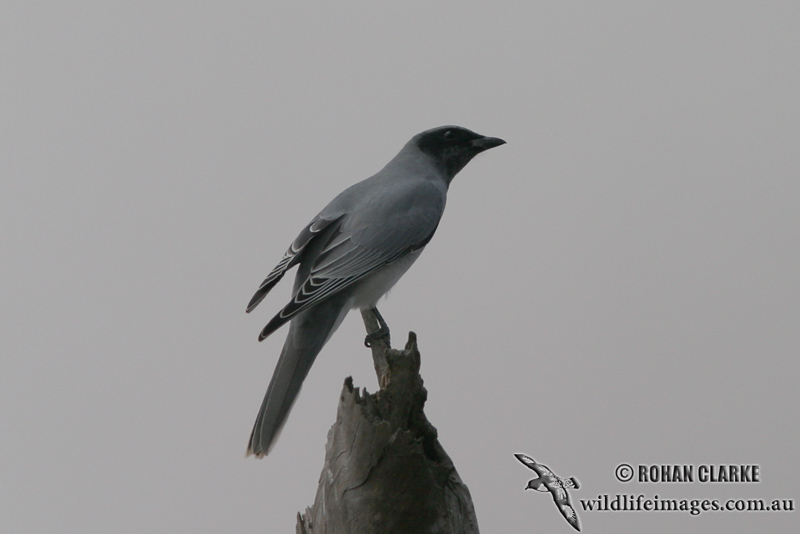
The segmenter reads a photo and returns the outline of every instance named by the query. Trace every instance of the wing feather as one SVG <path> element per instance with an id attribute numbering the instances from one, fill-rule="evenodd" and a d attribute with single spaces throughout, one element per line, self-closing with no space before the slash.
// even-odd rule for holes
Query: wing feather
<path id="1" fill-rule="evenodd" d="M 528 468 L 533 470 L 535 465 L 537 465 L 536 461 L 532 458 L 524 454 L 516 453 L 514 456 L 522 463 Z"/>
<path id="2" fill-rule="evenodd" d="M 561 504 L 557 507 L 569 524 L 578 531 L 580 531 L 580 525 L 578 517 L 576 512 L 574 508 L 569 504 Z"/>
<path id="3" fill-rule="evenodd" d="M 303 252 L 308 244 L 321 232 L 340 217 L 327 219 L 318 216 L 307 225 L 289 247 L 280 261 L 261 284 L 250 301 L 246 309 L 246 313 L 250 313 L 266 296 L 269 292 L 281 279 L 288 270 L 300 261 Z"/>
<path id="4" fill-rule="evenodd" d="M 258 293 L 253 299 L 260 301 L 287 269 L 299 261 L 305 266 L 310 264 L 310 268 L 301 267 L 295 287 L 293 298 L 264 328 L 258 339 L 262 340 L 295 316 L 312 306 L 349 287 L 388 264 L 426 245 L 437 228 L 444 206 L 444 197 L 436 190 L 411 184 L 406 191 L 395 191 L 381 201 L 375 200 L 372 208 L 351 212 L 338 212 L 337 217 L 329 216 L 326 220 L 337 221 L 336 226 L 328 228 L 330 224 L 314 226 L 314 221 L 294 242 L 307 249 L 300 260 L 300 252 L 291 252 L 299 247 L 294 245 L 262 285 L 266 289 L 262 295 Z M 316 234 L 307 238 L 313 227 Z M 314 246 L 308 246 L 313 239 L 317 239 Z M 325 209 L 315 222 L 326 213 Z"/>
<path id="5" fill-rule="evenodd" d="M 543 464 L 536 464 L 536 466 L 532 468 L 542 477 L 545 478 L 545 477 L 554 480 L 557 478 L 550 468 Z"/>

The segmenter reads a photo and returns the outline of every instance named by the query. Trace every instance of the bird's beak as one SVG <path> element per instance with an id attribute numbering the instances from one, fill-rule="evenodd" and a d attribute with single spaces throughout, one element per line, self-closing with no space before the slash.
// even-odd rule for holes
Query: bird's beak
<path id="1" fill-rule="evenodd" d="M 471 142 L 472 146 L 476 148 L 480 152 L 502 145 L 507 143 L 505 141 L 499 138 L 491 137 L 482 137 Z"/>

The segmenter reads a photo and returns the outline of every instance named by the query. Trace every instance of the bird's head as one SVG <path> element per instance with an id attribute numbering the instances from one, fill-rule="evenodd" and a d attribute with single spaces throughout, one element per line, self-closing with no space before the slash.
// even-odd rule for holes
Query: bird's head
<path id="1" fill-rule="evenodd" d="M 504 140 L 497 138 L 483 136 L 465 128 L 457 126 L 443 126 L 420 133 L 409 142 L 415 144 L 423 153 L 433 160 L 434 164 L 444 172 L 449 183 L 456 174 L 476 155 L 486 150 L 505 144 Z"/>
<path id="2" fill-rule="evenodd" d="M 542 479 L 536 478 L 537 479 L 532 479 L 527 482 L 526 490 L 531 489 L 538 491 L 548 491 L 542 487 L 544 483 Z"/>

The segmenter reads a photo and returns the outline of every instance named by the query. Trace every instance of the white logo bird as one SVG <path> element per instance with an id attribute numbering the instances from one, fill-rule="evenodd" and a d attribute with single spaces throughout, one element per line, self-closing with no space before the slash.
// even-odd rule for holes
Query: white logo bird
<path id="1" fill-rule="evenodd" d="M 537 462 L 532 458 L 523 454 L 515 454 L 516 458 L 527 467 L 537 473 L 538 477 L 534 479 L 529 480 L 525 489 L 533 489 L 540 492 L 549 491 L 552 495 L 554 502 L 561 513 L 570 525 L 578 531 L 580 531 L 580 523 L 576 512 L 571 503 L 567 488 L 579 489 L 580 485 L 578 480 L 573 477 L 567 479 L 555 475 L 552 470 L 546 466 Z"/>

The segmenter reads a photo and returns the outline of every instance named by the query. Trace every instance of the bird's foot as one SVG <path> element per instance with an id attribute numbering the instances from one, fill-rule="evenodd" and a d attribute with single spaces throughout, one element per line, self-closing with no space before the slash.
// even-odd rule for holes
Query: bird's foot
<path id="1" fill-rule="evenodd" d="M 366 335 L 365 338 L 364 343 L 367 348 L 371 348 L 373 342 L 383 339 L 389 339 L 390 335 L 390 329 L 386 326 L 382 326 L 377 330 L 373 332 Z"/>
<path id="2" fill-rule="evenodd" d="M 373 313 L 379 324 L 379 328 L 376 330 L 366 335 L 364 342 L 366 347 L 371 348 L 374 342 L 385 338 L 387 345 L 390 345 L 390 330 L 388 326 L 377 308 L 370 309 Z"/>

